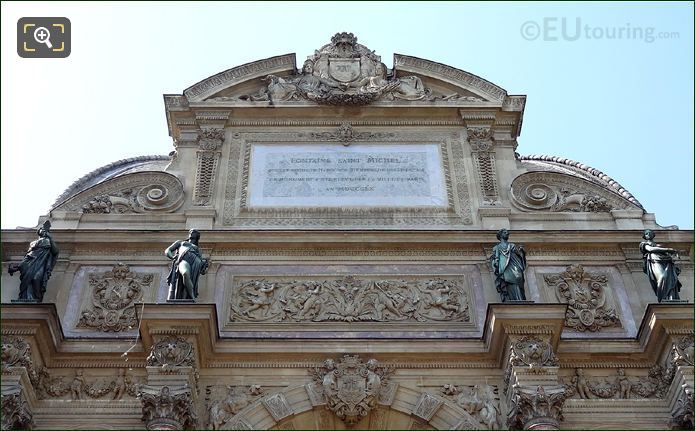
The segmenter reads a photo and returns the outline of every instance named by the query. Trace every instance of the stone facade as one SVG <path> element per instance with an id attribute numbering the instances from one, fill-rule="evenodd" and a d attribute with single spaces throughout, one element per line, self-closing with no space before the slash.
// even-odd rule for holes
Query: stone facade
<path id="1" fill-rule="evenodd" d="M 53 237 L 61 251 L 42 304 L 15 304 L 20 282 L 7 274 L 8 264 L 20 261 L 36 232 L 22 229 L 2 231 L 2 373 L 3 429 L 23 428 L 158 429 L 558 429 L 663 429 L 692 427 L 693 361 L 693 232 L 661 228 L 633 195 L 600 171 L 566 159 L 547 156 L 520 156 L 516 153 L 526 99 L 462 70 L 414 57 L 395 55 L 392 70 L 352 35 L 340 33 L 298 67 L 294 53 L 231 68 L 165 98 L 167 121 L 175 150 L 170 157 L 126 159 L 94 172 L 72 185 L 50 210 Z M 196 303 L 167 303 L 169 265 L 163 250 L 190 228 L 201 230 L 200 248 L 211 264 L 200 280 Z M 683 302 L 658 303 L 644 272 L 638 245 L 645 228 L 656 230 L 659 242 L 679 250 Z M 507 228 L 527 252 L 526 293 L 528 303 L 500 303 L 488 259 L 499 228 Z"/>

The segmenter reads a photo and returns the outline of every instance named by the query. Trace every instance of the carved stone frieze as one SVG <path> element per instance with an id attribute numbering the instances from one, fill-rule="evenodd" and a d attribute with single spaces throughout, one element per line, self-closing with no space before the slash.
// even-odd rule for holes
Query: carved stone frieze
<path id="1" fill-rule="evenodd" d="M 476 428 L 481 428 L 490 430 L 501 429 L 503 425 L 498 388 L 495 386 L 482 384 L 471 386 L 447 384 L 441 388 L 442 395 L 464 409 L 474 420 L 478 422 Z M 471 428 L 473 424 L 468 423 L 467 428 Z"/>
<path id="2" fill-rule="evenodd" d="M 116 376 L 109 378 L 100 378 L 89 381 L 84 374 L 84 369 L 80 368 L 75 370 L 74 376 L 66 381 L 66 376 L 59 376 L 55 377 L 50 374 L 47 368 L 43 367 L 38 371 L 36 383 L 32 382 L 39 399 L 56 398 L 60 398 L 67 395 L 74 400 L 81 400 L 89 398 L 95 399 L 104 397 L 108 394 L 112 393 L 112 400 L 119 400 L 126 396 L 135 397 L 137 384 L 127 373 L 125 369 L 119 369 Z"/>
<path id="3" fill-rule="evenodd" d="M 29 406 L 22 393 L 20 387 L 15 387 L 8 390 L 3 390 L 1 395 L 2 413 L 1 430 L 30 430 L 34 427 L 33 415 L 29 408 Z"/>
<path id="4" fill-rule="evenodd" d="M 227 392 L 220 397 L 218 396 L 219 387 L 209 386 L 206 389 L 206 395 L 208 415 L 209 420 L 208 427 L 214 430 L 220 430 L 230 419 L 244 408 L 256 400 L 264 394 L 263 389 L 257 385 L 252 385 L 247 387 L 237 386 L 230 386 L 226 388 Z"/>
<path id="5" fill-rule="evenodd" d="M 350 123 L 342 123 L 335 132 L 312 132 L 311 135 L 313 139 L 331 142 L 340 142 L 346 146 L 355 141 L 373 141 L 389 137 L 393 137 L 395 133 L 377 132 L 356 132 Z"/>
<path id="6" fill-rule="evenodd" d="M 620 196 L 609 191 L 604 187 L 588 180 L 582 179 L 572 175 L 554 172 L 529 172 L 517 176 L 512 183 L 512 201 L 521 209 L 525 211 L 580 212 L 609 212 L 614 209 L 640 209 L 634 204 Z"/>
<path id="7" fill-rule="evenodd" d="M 142 419 L 148 430 L 163 429 L 195 429 L 197 419 L 192 402 L 190 390 L 186 389 L 180 389 L 172 390 L 167 385 L 157 391 L 150 387 L 144 386 L 137 395 L 142 404 Z"/>
<path id="8" fill-rule="evenodd" d="M 643 398 L 663 398 L 668 390 L 673 376 L 661 366 L 651 368 L 647 376 L 628 376 L 623 368 L 617 369 L 615 377 L 604 377 L 588 376 L 583 368 L 575 368 L 575 375 L 568 379 L 563 379 L 567 388 L 567 397 L 586 399 L 620 399 Z"/>
<path id="9" fill-rule="evenodd" d="M 514 388 L 514 393 L 508 417 L 507 424 L 511 429 L 559 429 L 559 423 L 564 419 L 563 412 L 563 406 L 567 396 L 565 388 L 561 386 L 546 388 L 540 386 L 533 388 L 520 386 Z"/>
<path id="10" fill-rule="evenodd" d="M 239 293 L 232 298 L 230 321 L 265 322 L 321 322 L 325 321 L 348 322 L 370 321 L 377 322 L 414 321 L 418 322 L 449 321 L 466 322 L 470 320 L 468 295 L 463 279 L 426 279 L 416 280 L 382 279 L 347 276 L 343 278 L 328 280 L 274 280 L 262 279 L 240 280 L 234 290 Z"/>
<path id="11" fill-rule="evenodd" d="M 603 274 L 586 272 L 581 265 L 569 265 L 563 273 L 544 275 L 543 277 L 547 285 L 552 288 L 559 302 L 568 304 L 565 320 L 565 326 L 574 330 L 582 332 L 586 331 L 597 332 L 606 327 L 620 327 L 621 323 L 611 297 L 607 294 L 608 286 L 608 277 Z"/>
<path id="12" fill-rule="evenodd" d="M 77 327 L 83 327 L 94 328 L 106 332 L 117 332 L 131 330 L 137 326 L 135 304 L 141 300 L 145 291 L 152 286 L 154 278 L 153 274 L 140 274 L 131 271 L 128 265 L 117 263 L 112 270 L 102 273 L 89 273 L 89 286 L 91 290 L 91 303 L 89 308 L 82 311 Z"/>
<path id="13" fill-rule="evenodd" d="M 326 401 L 326 409 L 330 410 L 349 427 L 353 426 L 375 409 L 382 389 L 389 383 L 389 376 L 394 372 L 391 368 L 380 365 L 374 358 L 365 363 L 358 355 L 346 355 L 337 361 L 328 358 L 322 366 L 309 371 L 315 381 L 322 388 Z"/>
<path id="14" fill-rule="evenodd" d="M 80 193 L 57 206 L 56 209 L 60 209 L 78 212 L 102 214 L 119 213 L 173 212 L 180 207 L 183 202 L 183 185 L 177 177 L 171 174 L 163 172 L 135 172 L 116 177 L 105 181 Z"/>
<path id="15" fill-rule="evenodd" d="M 150 353 L 147 359 L 147 366 L 173 367 L 180 366 L 193 366 L 194 362 L 193 345 L 185 339 L 174 335 L 170 335 L 161 339 L 152 345 Z"/>

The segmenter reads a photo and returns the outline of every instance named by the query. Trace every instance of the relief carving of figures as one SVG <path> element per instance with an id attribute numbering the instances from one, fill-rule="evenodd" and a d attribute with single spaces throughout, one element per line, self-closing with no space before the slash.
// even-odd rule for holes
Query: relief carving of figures
<path id="1" fill-rule="evenodd" d="M 380 393 L 389 383 L 388 379 L 394 370 L 378 364 L 373 358 L 365 363 L 359 356 L 346 355 L 337 362 L 331 359 L 327 359 L 322 367 L 318 367 L 310 371 L 314 380 L 323 391 L 326 401 L 326 408 L 334 412 L 348 427 L 352 427 L 365 417 L 376 407 Z"/>
<path id="2" fill-rule="evenodd" d="M 263 81 L 268 82 L 267 86 L 256 93 L 240 96 L 240 100 L 276 102 L 305 99 L 321 104 L 338 105 L 365 105 L 377 100 L 459 100 L 459 94 L 440 96 L 434 96 L 418 76 L 396 77 L 388 74 L 386 66 L 381 62 L 381 58 L 372 51 L 357 42 L 357 38 L 351 33 L 338 33 L 331 38 L 331 43 L 322 47 L 306 60 L 300 74 L 289 76 L 268 75 Z M 212 100 L 227 100 L 221 97 Z"/>
<path id="3" fill-rule="evenodd" d="M 147 429 L 195 429 L 196 422 L 197 418 L 194 411 L 190 392 L 185 390 L 179 390 L 172 392 L 168 386 L 163 386 L 158 393 L 146 387 L 137 394 L 142 403 L 142 410 L 143 414 L 142 419 L 145 422 Z"/>
<path id="4" fill-rule="evenodd" d="M 39 238 L 31 242 L 28 250 L 22 261 L 18 264 L 10 264 L 8 268 L 8 272 L 12 277 L 15 272 L 20 272 L 19 300 L 41 303 L 46 290 L 47 284 L 57 260 L 59 252 L 58 248 L 50 233 L 51 222 L 47 219 L 37 231 Z"/>
<path id="5" fill-rule="evenodd" d="M 611 300 L 607 295 L 608 281 L 606 275 L 586 272 L 581 265 L 570 265 L 565 271 L 559 274 L 544 275 L 545 283 L 554 289 L 557 299 L 562 303 L 568 304 L 565 320 L 565 326 L 581 332 L 587 331 L 596 332 L 605 327 L 620 327 L 620 320 Z"/>
<path id="6" fill-rule="evenodd" d="M 695 348 L 695 337 L 692 333 L 681 337 L 677 339 L 672 348 L 669 360 L 672 367 L 681 366 L 693 366 L 695 356 L 694 352 Z"/>
<path id="7" fill-rule="evenodd" d="M 629 376 L 623 368 L 617 368 L 615 377 L 588 377 L 582 368 L 575 369 L 575 374 L 567 385 L 568 397 L 577 397 L 583 399 L 620 399 L 643 398 L 663 398 L 673 377 L 658 366 L 652 368 L 647 377 Z"/>
<path id="8" fill-rule="evenodd" d="M 193 345 L 183 338 L 172 335 L 161 339 L 152 345 L 150 354 L 147 359 L 147 366 L 153 366 L 169 367 L 180 366 L 194 366 Z"/>
<path id="9" fill-rule="evenodd" d="M 510 429 L 559 429 L 559 423 L 564 420 L 563 411 L 563 406 L 567 396 L 565 389 L 561 386 L 549 388 L 538 386 L 537 388 L 521 387 L 516 387 L 514 395 L 512 399 L 512 407 L 508 416 L 507 423 Z"/>
<path id="10" fill-rule="evenodd" d="M 285 322 L 308 321 L 314 322 L 331 321 L 353 322 L 364 321 L 386 322 L 395 321 L 469 321 L 469 302 L 463 281 L 459 279 L 400 280 L 392 279 L 362 280 L 351 275 L 340 279 L 319 281 L 313 280 L 272 281 L 257 279 L 241 282 L 235 290 L 238 294 L 232 299 L 231 316 L 232 321 L 271 322 Z"/>
<path id="11" fill-rule="evenodd" d="M 502 229 L 497 232 L 498 244 L 493 247 L 492 254 L 489 259 L 495 276 L 495 283 L 497 291 L 500 294 L 502 302 L 511 301 L 525 301 L 526 297 L 524 288 L 525 280 L 524 272 L 526 268 L 526 253 L 523 247 L 507 241 L 509 238 L 509 233 L 507 229 Z"/>
<path id="12" fill-rule="evenodd" d="M 499 397 L 497 393 L 497 387 L 491 385 L 479 384 L 472 386 L 459 386 L 448 384 L 442 388 L 442 393 L 445 397 L 450 399 L 463 408 L 486 429 L 493 430 L 502 428 L 502 418 Z"/>
<path id="13" fill-rule="evenodd" d="M 29 408 L 28 404 L 22 395 L 20 387 L 16 387 L 9 390 L 4 390 L 1 395 L 2 415 L 1 430 L 30 430 L 34 427 L 33 419 L 33 415 Z"/>
<path id="14" fill-rule="evenodd" d="M 263 389 L 257 385 L 252 385 L 248 387 L 235 386 L 237 387 L 228 386 L 226 394 L 219 398 L 217 393 L 219 388 L 212 386 L 206 387 L 206 398 L 208 402 L 209 422 L 208 427 L 214 430 L 218 430 L 234 416 L 247 406 L 263 395 Z"/>
<path id="15" fill-rule="evenodd" d="M 674 258 L 680 258 L 677 250 L 670 248 L 664 247 L 654 241 L 655 234 L 651 229 L 646 229 L 643 235 L 644 241 L 640 242 L 639 249 L 643 256 L 643 272 L 647 275 L 653 290 L 656 295 L 659 303 L 665 300 L 676 300 L 680 299 L 679 294 L 681 287 L 681 283 L 678 278 L 681 269 L 675 265 Z"/>
<path id="16" fill-rule="evenodd" d="M 110 393 L 113 393 L 112 400 L 121 400 L 126 394 L 134 397 L 136 393 L 136 384 L 126 373 L 126 369 L 119 369 L 116 376 L 110 379 L 104 378 L 88 381 L 84 374 L 84 370 L 80 368 L 75 370 L 75 375 L 66 382 L 64 376 L 52 377 L 47 368 L 43 367 L 37 373 L 38 377 L 35 383 L 33 382 L 37 395 L 38 399 L 54 398 L 58 398 L 69 395 L 72 400 L 81 400 L 87 398 L 101 398 Z"/>
<path id="17" fill-rule="evenodd" d="M 128 265 L 117 263 L 112 270 L 102 274 L 89 274 L 89 285 L 92 290 L 92 308 L 87 310 L 83 311 L 77 326 L 95 328 L 105 332 L 118 332 L 132 329 L 137 326 L 135 303 L 140 301 L 146 288 L 150 287 L 154 278 L 152 274 L 138 274 L 131 271 Z"/>

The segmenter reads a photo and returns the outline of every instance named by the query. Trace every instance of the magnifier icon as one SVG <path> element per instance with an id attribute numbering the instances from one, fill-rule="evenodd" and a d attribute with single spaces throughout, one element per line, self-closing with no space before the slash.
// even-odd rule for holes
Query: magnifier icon
<path id="1" fill-rule="evenodd" d="M 34 38 L 37 43 L 44 43 L 50 49 L 52 49 L 52 44 L 50 41 L 50 33 L 48 29 L 44 27 L 39 27 L 35 29 L 33 34 Z"/>

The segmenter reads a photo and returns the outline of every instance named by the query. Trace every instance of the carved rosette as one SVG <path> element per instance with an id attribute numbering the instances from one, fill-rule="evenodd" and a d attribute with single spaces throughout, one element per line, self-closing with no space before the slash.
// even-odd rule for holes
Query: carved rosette
<path id="1" fill-rule="evenodd" d="M 611 299 L 607 296 L 608 282 L 606 275 L 586 272 L 581 265 L 570 265 L 565 271 L 559 274 L 544 275 L 544 279 L 547 285 L 554 289 L 557 298 L 559 302 L 568 304 L 565 320 L 565 326 L 580 332 L 588 331 L 596 332 L 606 327 L 620 327 L 621 323 Z"/>
<path id="2" fill-rule="evenodd" d="M 414 280 L 382 279 L 369 280 L 348 276 L 340 279 L 330 280 L 287 280 L 270 281 L 265 279 L 242 280 L 234 292 L 239 292 L 232 299 L 230 321 L 265 322 L 322 322 L 326 321 L 349 322 L 385 322 L 404 321 L 427 322 L 448 321 L 465 322 L 470 321 L 468 295 L 462 279 L 436 279 Z"/>
<path id="3" fill-rule="evenodd" d="M 526 211 L 575 212 L 591 212 L 595 213 L 606 212 L 616 209 L 640 209 L 640 208 L 609 190 L 593 182 L 568 174 L 553 172 L 527 172 L 516 177 L 512 183 L 512 202 L 520 209 Z"/>
<path id="4" fill-rule="evenodd" d="M 388 379 L 394 370 L 378 364 L 373 358 L 365 363 L 358 355 L 346 355 L 337 362 L 331 359 L 327 359 L 322 366 L 310 371 L 315 382 L 322 389 L 326 404 L 326 408 L 330 410 L 349 427 L 353 426 L 369 414 L 376 406 L 382 389 L 388 386 Z"/>
<path id="5" fill-rule="evenodd" d="M 17 387 L 9 390 L 4 390 L 1 396 L 2 412 L 2 430 L 14 430 L 19 429 L 26 430 L 30 430 L 34 427 L 33 415 L 29 408 L 28 404 L 21 392 L 21 388 Z"/>
<path id="6" fill-rule="evenodd" d="M 151 348 L 150 354 L 147 359 L 147 366 L 171 367 L 182 366 L 194 366 L 193 345 L 183 338 L 172 335 L 163 338 L 156 342 Z"/>
<path id="7" fill-rule="evenodd" d="M 563 414 L 563 407 L 566 396 L 565 388 L 561 386 L 546 388 L 539 386 L 537 388 L 523 387 L 516 387 L 514 395 L 512 399 L 512 406 L 507 423 L 511 429 L 540 430 L 558 430 L 560 422 L 564 419 Z"/>
<path id="8" fill-rule="evenodd" d="M 97 329 L 106 332 L 118 332 L 126 330 L 131 330 L 137 326 L 135 303 L 141 301 L 145 290 L 151 286 L 154 279 L 153 274 L 140 274 L 132 272 L 128 265 L 118 263 L 108 272 L 101 274 L 89 273 L 89 285 L 92 290 L 91 300 L 91 308 L 83 310 L 77 326 Z"/>
<path id="9" fill-rule="evenodd" d="M 141 401 L 143 414 L 142 419 L 148 430 L 172 430 L 195 429 L 197 419 L 191 397 L 190 391 L 186 389 L 171 390 L 168 386 L 164 386 L 158 392 L 149 387 L 145 387 L 138 393 L 138 397 Z"/>

